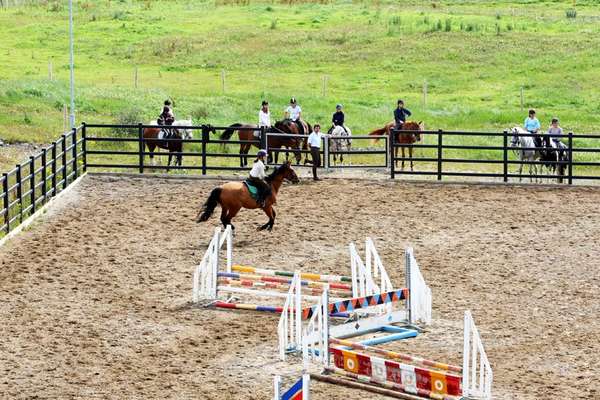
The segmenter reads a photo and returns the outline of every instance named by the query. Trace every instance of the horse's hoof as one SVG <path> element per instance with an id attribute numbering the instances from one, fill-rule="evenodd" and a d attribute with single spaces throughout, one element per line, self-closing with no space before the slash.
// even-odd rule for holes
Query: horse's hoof
<path id="1" fill-rule="evenodd" d="M 273 228 L 273 226 L 270 226 L 266 229 L 270 232 L 271 232 Z"/>

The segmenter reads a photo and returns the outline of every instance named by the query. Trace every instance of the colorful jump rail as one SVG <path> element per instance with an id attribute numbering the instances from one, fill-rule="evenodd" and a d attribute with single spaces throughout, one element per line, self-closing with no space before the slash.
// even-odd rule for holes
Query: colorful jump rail
<path id="1" fill-rule="evenodd" d="M 288 390 L 283 393 L 281 387 L 282 383 L 282 379 L 280 375 L 275 376 L 274 381 L 274 396 L 273 400 L 310 400 L 310 375 L 304 374 L 301 378 L 292 385 Z"/>
<path id="2" fill-rule="evenodd" d="M 327 376 L 322 379 L 343 385 L 349 380 L 361 383 L 361 388 L 369 390 L 377 386 L 379 394 L 383 390 L 408 394 L 424 398 L 444 400 L 454 400 L 464 398 L 491 399 L 491 389 L 493 377 L 492 371 L 477 330 L 469 311 L 465 311 L 464 324 L 463 366 L 460 367 L 355 343 L 337 338 L 332 332 L 329 320 L 331 306 L 328 302 L 327 292 L 324 292 L 318 305 L 311 308 L 312 316 L 301 338 L 304 368 L 308 369 L 311 361 L 316 361 L 322 365 L 325 374 L 333 374 L 345 378 L 340 379 Z M 329 361 L 333 355 L 333 364 Z M 356 387 L 354 383 L 350 386 Z"/>
<path id="3" fill-rule="evenodd" d="M 412 249 L 408 247 L 405 268 L 407 287 L 369 294 L 365 296 L 339 300 L 329 303 L 329 291 L 324 291 L 318 305 L 301 308 L 300 292 L 298 284 L 291 286 L 278 324 L 279 348 L 280 359 L 285 360 L 287 353 L 299 353 L 306 350 L 313 354 L 323 356 L 322 350 L 330 337 L 345 338 L 380 331 L 383 327 L 395 324 L 415 325 L 419 322 L 429 324 L 431 320 L 431 290 L 426 284 L 414 257 Z M 331 324 L 329 317 L 341 313 L 353 315 L 353 319 L 344 323 Z M 373 245 L 372 259 L 376 265 L 380 262 Z M 353 265 L 359 267 L 363 260 L 358 257 L 353 259 Z M 307 327 L 303 331 L 302 320 L 308 320 Z M 351 254 L 354 258 L 357 254 L 351 250 Z M 367 249 L 371 240 L 367 239 Z M 383 283 L 380 287 L 390 287 Z M 323 304 L 328 305 L 323 310 Z M 324 311 L 328 316 L 323 316 Z"/>
<path id="4" fill-rule="evenodd" d="M 197 303 L 203 300 L 211 301 L 211 305 L 222 308 L 277 312 L 281 313 L 284 307 L 231 302 L 231 294 L 243 294 L 262 297 L 287 298 L 294 272 L 258 268 L 233 264 L 233 239 L 231 227 L 229 225 L 223 232 L 220 227 L 216 228 L 212 239 L 200 263 L 194 270 L 192 302 Z M 371 239 L 366 239 L 366 263 L 362 261 L 354 245 L 350 243 L 351 267 L 351 277 L 344 276 L 306 273 L 300 273 L 301 296 L 303 301 L 317 301 L 325 289 L 329 289 L 329 294 L 336 299 L 359 297 L 393 290 L 393 286 Z M 225 246 L 225 255 L 221 254 Z"/>

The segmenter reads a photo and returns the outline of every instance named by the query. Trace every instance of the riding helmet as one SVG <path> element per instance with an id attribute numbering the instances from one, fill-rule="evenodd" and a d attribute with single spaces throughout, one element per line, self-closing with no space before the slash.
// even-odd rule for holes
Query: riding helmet
<path id="1" fill-rule="evenodd" d="M 296 98 L 294 97 L 293 96 L 290 100 L 291 105 L 292 104 L 296 104 L 297 102 Z"/>
<path id="2" fill-rule="evenodd" d="M 343 108 L 342 104 L 337 104 L 336 107 L 336 109 L 342 109 Z"/>
<path id="3" fill-rule="evenodd" d="M 169 106 L 172 104 L 170 100 L 168 100 L 168 99 L 164 101 L 164 105 Z"/>
<path id="4" fill-rule="evenodd" d="M 266 156 L 267 156 L 267 151 L 263 149 L 262 149 L 257 152 L 257 157 Z"/>

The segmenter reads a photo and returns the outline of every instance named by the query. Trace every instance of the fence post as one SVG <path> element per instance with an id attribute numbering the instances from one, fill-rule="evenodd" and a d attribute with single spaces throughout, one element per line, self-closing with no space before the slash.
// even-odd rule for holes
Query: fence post
<path id="1" fill-rule="evenodd" d="M 390 154 L 389 158 L 390 162 L 391 179 L 395 179 L 395 160 L 394 156 L 395 144 L 395 138 L 396 134 L 395 129 L 392 129 L 389 136 L 389 150 Z"/>
<path id="2" fill-rule="evenodd" d="M 203 125 L 202 126 L 202 141 L 201 145 L 202 157 L 202 175 L 206 175 L 207 173 L 207 165 L 206 161 L 207 161 L 206 153 L 207 143 L 209 139 L 209 130 L 207 126 Z"/>
<path id="3" fill-rule="evenodd" d="M 17 198 L 19 202 L 19 208 L 20 223 L 22 223 L 23 219 L 23 211 L 22 190 L 22 172 L 21 165 L 17 163 L 16 168 L 16 180 Z"/>
<path id="4" fill-rule="evenodd" d="M 42 152 L 41 158 L 42 164 L 42 181 L 43 183 L 41 187 L 42 192 L 43 202 L 45 203 L 47 199 L 47 191 L 46 187 L 47 181 L 47 174 L 46 170 L 47 166 L 47 148 L 44 148 Z"/>
<path id="5" fill-rule="evenodd" d="M 141 123 L 138 123 L 138 138 L 139 166 L 139 173 L 143 174 L 144 172 L 144 143 L 143 132 L 143 128 Z"/>
<path id="6" fill-rule="evenodd" d="M 7 172 L 2 174 L 3 178 L 3 193 L 4 191 L 3 200 L 3 205 L 5 212 L 4 216 L 4 220 L 6 225 L 6 233 L 10 233 L 10 222 L 9 224 L 10 219 L 9 206 L 8 179 L 8 175 Z"/>
<path id="7" fill-rule="evenodd" d="M 569 132 L 568 135 L 568 184 L 572 186 L 573 180 L 573 132 Z"/>
<path id="8" fill-rule="evenodd" d="M 84 174 L 87 170 L 87 143 L 86 134 L 87 136 L 86 129 L 86 123 L 84 122 L 83 121 L 81 130 L 82 138 L 82 144 L 83 170 Z"/>
<path id="9" fill-rule="evenodd" d="M 56 141 L 53 141 L 52 144 L 51 157 L 52 155 L 52 165 L 51 169 L 52 173 L 52 194 L 54 197 L 57 193 L 57 178 L 56 176 L 57 172 L 56 163 L 57 149 L 57 145 Z"/>
<path id="10" fill-rule="evenodd" d="M 77 128 L 75 127 L 73 128 L 72 129 L 72 142 L 73 146 L 72 151 L 73 164 L 74 180 L 78 178 L 78 172 L 77 151 Z"/>
<path id="11" fill-rule="evenodd" d="M 66 136 L 64 133 L 62 136 L 62 142 L 61 146 L 62 156 L 61 155 L 62 163 L 62 171 L 63 185 L 63 190 L 66 189 L 68 182 L 67 166 L 66 153 Z"/>
<path id="12" fill-rule="evenodd" d="M 329 136 L 324 134 L 323 139 L 323 150 L 324 166 L 326 171 L 329 172 L 330 165 L 329 140 Z"/>
<path id="13" fill-rule="evenodd" d="M 438 132 L 437 161 L 437 180 L 441 181 L 442 179 L 442 165 L 443 147 L 442 149 L 443 143 L 443 133 L 442 129 L 439 129 Z"/>
<path id="14" fill-rule="evenodd" d="M 35 184 L 35 160 L 34 156 L 30 156 L 30 160 L 29 164 L 30 170 L 30 186 L 31 192 L 30 196 L 31 206 L 31 216 L 36 210 L 36 205 Z"/>
<path id="15" fill-rule="evenodd" d="M 504 129 L 503 134 L 503 181 L 506 182 L 508 181 L 508 131 Z"/>

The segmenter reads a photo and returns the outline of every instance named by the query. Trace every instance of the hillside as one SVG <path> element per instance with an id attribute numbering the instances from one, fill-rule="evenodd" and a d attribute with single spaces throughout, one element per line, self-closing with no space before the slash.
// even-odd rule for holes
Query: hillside
<path id="1" fill-rule="evenodd" d="M 112 1 L 75 1 L 77 120 L 90 122 L 147 121 L 155 118 L 165 97 L 174 98 L 176 115 L 193 118 L 197 123 L 227 124 L 239 121 L 254 122 L 261 98 L 269 98 L 275 115 L 282 111 L 290 96 L 297 96 L 308 121 L 328 122 L 336 103 L 344 103 L 348 123 L 356 133 L 365 132 L 390 120 L 396 98 L 404 98 L 417 119 L 425 121 L 429 129 L 498 129 L 521 123 L 526 114 L 521 111 L 519 88 L 523 87 L 525 108 L 535 107 L 544 126 L 555 115 L 561 118 L 564 127 L 578 132 L 595 132 L 600 122 L 600 61 L 597 38 L 600 33 L 600 9 L 595 1 L 524 1 L 485 3 L 475 1 L 409 2 L 287 2 L 231 4 L 227 1 Z M 59 1 L 42 1 L 32 5 L 0 9 L 0 137 L 6 141 L 44 143 L 54 138 L 63 128 L 63 105 L 68 103 L 68 10 Z M 427 81 L 427 105 L 423 100 L 423 84 Z M 138 85 L 134 87 L 134 75 L 137 67 Z M 53 80 L 48 80 L 51 61 Z"/>

